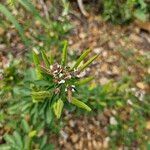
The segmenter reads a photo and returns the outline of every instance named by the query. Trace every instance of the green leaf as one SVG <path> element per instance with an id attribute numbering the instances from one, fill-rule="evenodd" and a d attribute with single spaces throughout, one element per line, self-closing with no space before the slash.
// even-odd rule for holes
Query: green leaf
<path id="1" fill-rule="evenodd" d="M 94 79 L 94 77 L 89 77 L 82 79 L 74 83 L 77 85 L 82 85 L 87 83 Z"/>
<path id="2" fill-rule="evenodd" d="M 40 63 L 39 57 L 39 53 L 37 49 L 34 48 L 32 54 L 33 59 L 35 66 L 38 66 Z"/>
<path id="3" fill-rule="evenodd" d="M 81 71 L 82 71 L 90 64 L 100 55 L 96 55 L 94 56 L 84 64 L 78 69 Z"/>
<path id="4" fill-rule="evenodd" d="M 134 16 L 138 19 L 144 22 L 147 21 L 147 17 L 148 18 L 145 12 L 142 10 L 137 9 L 134 13 Z"/>
<path id="5" fill-rule="evenodd" d="M 0 12 L 6 16 L 9 21 L 13 24 L 18 31 L 23 41 L 26 45 L 28 45 L 27 40 L 25 36 L 24 31 L 23 29 L 15 18 L 11 13 L 4 5 L 0 4 Z"/>
<path id="6" fill-rule="evenodd" d="M 46 98 L 50 98 L 51 94 L 49 91 L 42 91 L 34 92 L 34 90 L 31 94 L 33 102 L 37 103 L 35 102 L 41 102 L 45 100 Z"/>
<path id="7" fill-rule="evenodd" d="M 53 109 L 55 114 L 58 120 L 61 116 L 62 110 L 64 105 L 63 101 L 60 99 L 58 101 L 53 104 Z"/>
<path id="8" fill-rule="evenodd" d="M 0 146 L 0 150 L 11 150 L 11 146 L 6 144 L 1 144 Z"/>
<path id="9" fill-rule="evenodd" d="M 30 103 L 26 103 L 26 104 L 22 106 L 21 111 L 23 112 L 30 108 L 32 105 L 31 101 Z"/>
<path id="10" fill-rule="evenodd" d="M 91 111 L 91 108 L 81 101 L 80 101 L 75 98 L 73 98 L 71 102 L 73 104 L 80 108 L 85 109 L 88 111 Z"/>
<path id="11" fill-rule="evenodd" d="M 44 51 L 42 50 L 41 49 L 42 57 L 47 68 L 51 67 L 50 66 L 50 63 Z"/>
<path id="12" fill-rule="evenodd" d="M 7 109 L 9 114 L 15 114 L 16 113 L 16 109 L 17 111 L 19 107 L 20 109 L 20 103 L 16 103 L 18 104 L 15 104 L 11 106 Z"/>
<path id="13" fill-rule="evenodd" d="M 24 142 L 24 150 L 31 150 L 31 143 L 32 141 L 30 137 L 26 136 L 25 135 Z"/>
<path id="14" fill-rule="evenodd" d="M 67 57 L 67 52 L 68 42 L 66 41 L 64 41 L 64 45 L 62 53 L 62 59 L 61 63 L 64 67 L 66 65 Z"/>
<path id="15" fill-rule="evenodd" d="M 23 146 L 23 144 L 21 136 L 17 131 L 14 131 L 13 135 L 15 139 L 16 143 L 20 148 L 20 150 Z"/>
<path id="16" fill-rule="evenodd" d="M 51 108 L 47 107 L 46 114 L 46 120 L 47 124 L 50 124 L 53 118 L 53 116 Z"/>
<path id="17" fill-rule="evenodd" d="M 5 134 L 4 137 L 5 141 L 9 143 L 14 145 L 15 143 L 15 141 L 12 135 Z"/>
<path id="18" fill-rule="evenodd" d="M 45 136 L 41 139 L 40 148 L 43 149 L 47 142 L 48 137 L 46 136 L 48 135 L 43 135 Z"/>
<path id="19" fill-rule="evenodd" d="M 76 68 L 75 69 L 80 65 L 81 61 L 83 61 L 83 60 L 91 51 L 91 49 L 89 49 L 85 51 L 77 60 L 75 64 L 72 69 Z"/>
<path id="20" fill-rule="evenodd" d="M 36 67 L 35 71 L 36 71 L 37 78 L 40 79 L 42 78 L 40 66 L 39 67 L 40 63 L 40 60 L 38 54 L 39 56 L 39 52 L 35 49 L 33 49 L 32 55 L 34 63 Z"/>
<path id="21" fill-rule="evenodd" d="M 25 133 L 28 133 L 30 130 L 30 128 L 26 120 L 24 118 L 21 123 L 22 123 L 22 127 Z"/>
<path id="22" fill-rule="evenodd" d="M 50 64 L 51 66 L 54 62 L 54 59 L 51 51 L 50 53 L 50 62 L 49 60 Z"/>
<path id="23" fill-rule="evenodd" d="M 88 106 L 83 102 L 79 100 L 74 97 L 73 97 L 71 102 L 74 106 L 75 105 L 80 108 L 85 109 L 89 111 L 91 111 L 90 107 Z M 86 101 L 87 101 L 87 100 L 86 99 Z"/>

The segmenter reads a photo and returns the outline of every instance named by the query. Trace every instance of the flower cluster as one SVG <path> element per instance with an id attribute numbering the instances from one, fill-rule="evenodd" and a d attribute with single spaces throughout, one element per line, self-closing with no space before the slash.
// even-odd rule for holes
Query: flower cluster
<path id="1" fill-rule="evenodd" d="M 91 108 L 81 101 L 76 99 L 74 96 L 74 92 L 76 92 L 79 85 L 85 84 L 93 79 L 93 77 L 87 77 L 83 79 L 81 75 L 84 71 L 85 68 L 95 60 L 98 56 L 99 55 L 94 56 L 85 63 L 82 65 L 80 65 L 81 61 L 90 53 L 90 50 L 86 50 L 77 60 L 75 64 L 72 68 L 68 67 L 66 62 L 67 58 L 67 43 L 65 43 L 63 50 L 61 63 L 60 64 L 56 63 L 53 63 L 52 58 L 52 56 L 50 56 L 51 59 L 49 59 L 44 51 L 41 51 L 41 53 L 43 61 L 40 61 L 39 56 L 40 53 L 36 50 L 33 51 L 33 58 L 35 65 L 35 69 L 37 74 L 38 80 L 43 80 L 47 82 L 49 87 L 40 87 L 40 90 L 36 91 L 33 90 L 31 94 L 33 102 L 39 103 L 47 103 L 47 100 L 51 102 L 47 104 L 51 106 L 48 108 L 52 108 L 54 113 L 57 118 L 60 118 L 62 111 L 66 101 L 81 108 L 88 110 L 86 111 L 91 111 Z"/>

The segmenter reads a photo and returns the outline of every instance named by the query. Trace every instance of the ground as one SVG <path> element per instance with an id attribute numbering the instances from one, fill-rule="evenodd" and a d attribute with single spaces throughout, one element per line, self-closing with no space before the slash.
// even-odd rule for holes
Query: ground
<path id="1" fill-rule="evenodd" d="M 99 58 L 95 61 L 88 72 L 90 74 L 95 76 L 96 80 L 95 82 L 102 85 L 113 79 L 117 82 L 126 76 L 132 78 L 132 86 L 143 91 L 149 92 L 149 83 L 145 81 L 145 78 L 149 76 L 150 72 L 149 63 L 150 65 L 150 36 L 149 32 L 141 29 L 140 27 L 133 23 L 127 26 L 119 26 L 113 25 L 109 23 L 104 22 L 99 16 L 92 16 L 82 23 L 82 18 L 77 18 L 72 15 L 71 20 L 73 23 L 74 27 L 71 33 L 72 34 L 68 36 L 70 53 L 71 55 L 73 50 L 80 55 L 80 51 L 88 48 L 92 49 L 92 53 L 100 54 Z M 110 139 L 106 126 L 110 123 L 110 119 L 113 114 L 112 110 L 106 109 L 105 108 L 104 112 L 95 116 L 90 118 L 85 116 L 83 117 L 74 117 L 66 115 L 65 119 L 66 121 L 65 127 L 61 130 L 60 134 L 58 147 L 62 149 L 86 149 L 90 150 L 95 149 L 108 149 L 109 147 L 108 143 Z M 124 119 L 128 111 L 128 109 L 124 108 L 121 113 Z M 133 148 L 137 149 L 139 145 L 133 144 Z M 119 145 L 120 149 L 123 149 L 123 145 Z M 119 114 L 119 111 L 115 112 Z M 149 121 L 146 122 L 149 124 Z"/>
<path id="2" fill-rule="evenodd" d="M 87 18 L 83 17 L 78 11 L 74 14 L 70 14 L 69 19 L 73 27 L 67 36 L 69 44 L 69 53 L 71 57 L 75 53 L 78 57 L 81 53 L 81 52 L 88 48 L 92 50 L 91 56 L 95 54 L 100 54 L 98 58 L 90 67 L 87 71 L 87 74 L 93 75 L 96 79 L 92 82 L 98 85 L 104 85 L 111 80 L 117 83 L 124 78 L 131 78 L 130 87 L 134 88 L 141 93 L 149 93 L 150 89 L 149 83 L 150 71 L 150 34 L 149 30 L 146 30 L 139 26 L 134 22 L 129 25 L 119 26 L 121 25 L 114 25 L 110 23 L 106 22 L 98 15 L 92 14 Z M 130 106 L 128 107 L 121 107 L 121 109 L 104 108 L 103 111 L 99 112 L 93 116 L 81 115 L 75 115 L 71 114 L 66 111 L 64 114 L 64 119 L 65 121 L 64 126 L 61 130 L 59 135 L 52 135 L 50 141 L 56 145 L 57 149 L 68 150 L 77 149 L 81 150 L 106 149 L 112 149 L 109 145 L 110 137 L 111 139 L 107 126 L 111 124 L 115 125 L 117 122 L 113 116 L 117 114 L 122 117 L 124 121 L 128 120 L 128 115 L 130 111 Z M 0 45 L 1 57 L 3 64 L 8 61 L 5 59 L 8 50 L 11 50 L 15 57 L 19 57 L 24 54 L 27 50 L 23 44 L 21 43 L 20 38 L 16 35 L 16 31 L 12 28 L 8 31 L 0 30 L 0 34 L 6 39 L 6 43 L 1 43 Z M 147 116 L 146 121 L 146 127 L 144 132 L 150 131 L 150 121 Z M 138 149 L 140 143 L 135 140 L 131 145 L 131 148 Z M 118 149 L 124 149 L 124 143 L 118 143 Z M 9 41 L 11 45 L 6 46 Z M 133 102 L 128 101 L 129 105 Z"/>

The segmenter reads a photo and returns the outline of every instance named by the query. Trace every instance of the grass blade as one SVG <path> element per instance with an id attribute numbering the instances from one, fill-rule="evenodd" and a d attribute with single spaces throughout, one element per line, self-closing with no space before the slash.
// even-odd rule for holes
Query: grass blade
<path id="1" fill-rule="evenodd" d="M 62 55 L 62 59 L 61 63 L 64 67 L 66 65 L 67 57 L 67 52 L 68 42 L 66 41 L 64 41 L 64 45 Z"/>
<path id="2" fill-rule="evenodd" d="M 38 79 L 41 79 L 42 78 L 40 66 L 39 67 L 40 63 L 39 56 L 38 57 L 39 52 L 35 49 L 33 49 L 32 55 L 33 59 L 36 69 L 35 68 L 36 74 Z"/>
<path id="3" fill-rule="evenodd" d="M 15 27 L 18 31 L 22 39 L 22 41 L 26 44 L 24 45 L 28 45 L 28 43 L 26 37 L 23 35 L 25 35 L 24 32 L 23 28 L 22 28 L 16 19 L 11 13 L 4 5 L 0 4 L 0 12 L 5 15 L 5 16 Z"/>
<path id="4" fill-rule="evenodd" d="M 75 69 L 79 66 L 81 62 L 91 51 L 91 49 L 89 49 L 85 51 L 77 60 L 75 64 L 72 69 L 74 69 L 75 67 Z"/>
<path id="5" fill-rule="evenodd" d="M 49 61 L 51 66 L 54 62 L 54 59 L 51 51 L 50 54 L 50 60 Z"/>
<path id="6" fill-rule="evenodd" d="M 28 123 L 24 118 L 21 123 L 22 125 L 22 127 L 25 133 L 28 133 L 30 130 L 30 128 Z"/>
<path id="7" fill-rule="evenodd" d="M 51 67 L 50 66 L 50 63 L 44 51 L 42 50 L 41 49 L 42 57 L 47 68 Z"/>
<path id="8" fill-rule="evenodd" d="M 94 79 L 94 77 L 88 77 L 86 78 L 85 78 L 76 82 L 75 84 L 78 85 L 82 85 L 87 83 Z"/>
<path id="9" fill-rule="evenodd" d="M 94 56 L 93 57 L 80 67 L 79 70 L 82 71 L 90 64 L 99 56 L 99 54 Z"/>

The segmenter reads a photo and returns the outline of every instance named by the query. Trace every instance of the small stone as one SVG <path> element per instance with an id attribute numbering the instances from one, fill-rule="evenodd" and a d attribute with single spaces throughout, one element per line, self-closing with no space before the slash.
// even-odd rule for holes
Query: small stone
<path id="1" fill-rule="evenodd" d="M 79 36 L 82 40 L 83 39 L 86 37 L 86 34 L 84 33 L 80 33 Z"/>
<path id="2" fill-rule="evenodd" d="M 72 142 L 75 143 L 77 142 L 79 138 L 77 134 L 72 134 L 71 137 L 70 137 Z"/>
<path id="3" fill-rule="evenodd" d="M 142 39 L 138 36 L 134 34 L 131 34 L 130 37 L 131 40 L 135 42 L 141 43 Z"/>
<path id="4" fill-rule="evenodd" d="M 107 51 L 103 51 L 105 52 L 102 52 L 102 55 L 104 58 L 108 56 L 108 52 Z"/>
<path id="5" fill-rule="evenodd" d="M 143 90 L 147 87 L 146 86 L 143 82 L 138 82 L 136 85 L 137 87 Z"/>
<path id="6" fill-rule="evenodd" d="M 0 28 L 0 35 L 2 36 L 4 34 L 5 30 L 1 27 Z"/>
<path id="7" fill-rule="evenodd" d="M 111 41 L 109 42 L 108 43 L 109 48 L 114 49 L 116 45 L 114 42 Z"/>
<path id="8" fill-rule="evenodd" d="M 146 129 L 150 130 L 150 122 L 149 120 L 146 124 Z"/>
<path id="9" fill-rule="evenodd" d="M 41 22 L 38 20 L 35 21 L 35 26 L 38 27 L 42 26 L 41 25 Z"/>
<path id="10" fill-rule="evenodd" d="M 88 149 L 91 150 L 92 149 L 92 145 L 91 141 L 88 141 Z"/>
<path id="11" fill-rule="evenodd" d="M 90 140 L 91 140 L 91 135 L 88 131 L 87 135 L 87 139 Z"/>
<path id="12" fill-rule="evenodd" d="M 108 64 L 104 63 L 105 64 L 102 64 L 100 68 L 101 72 L 105 72 L 108 71 Z"/>
<path id="13" fill-rule="evenodd" d="M 102 48 L 98 47 L 99 48 L 94 48 L 93 51 L 95 54 L 100 54 L 102 52 Z"/>
<path id="14" fill-rule="evenodd" d="M 106 77 L 102 77 L 100 80 L 101 85 L 103 85 L 107 83 L 108 83 L 108 79 Z"/>
<path id="15" fill-rule="evenodd" d="M 70 127 L 75 127 L 75 122 L 72 120 L 70 120 L 69 123 Z"/>
<path id="16" fill-rule="evenodd" d="M 92 142 L 94 150 L 95 149 L 97 149 L 97 143 L 94 139 Z"/>
<path id="17" fill-rule="evenodd" d="M 118 124 L 116 119 L 114 118 L 116 117 L 111 117 L 110 120 L 110 124 L 113 125 L 117 125 Z"/>
<path id="18" fill-rule="evenodd" d="M 113 66 L 112 69 L 113 74 L 117 74 L 118 76 L 119 72 L 119 68 L 117 66 Z"/>
<path id="19" fill-rule="evenodd" d="M 149 75 L 150 73 L 150 68 L 149 66 L 147 73 L 148 72 Z"/>
<path id="20" fill-rule="evenodd" d="M 68 134 L 66 133 L 62 130 L 61 129 L 60 134 L 65 140 L 68 138 Z"/>
<path id="21" fill-rule="evenodd" d="M 108 137 L 107 136 L 104 140 L 103 144 L 103 148 L 106 148 L 107 149 L 109 145 L 110 138 Z"/>

